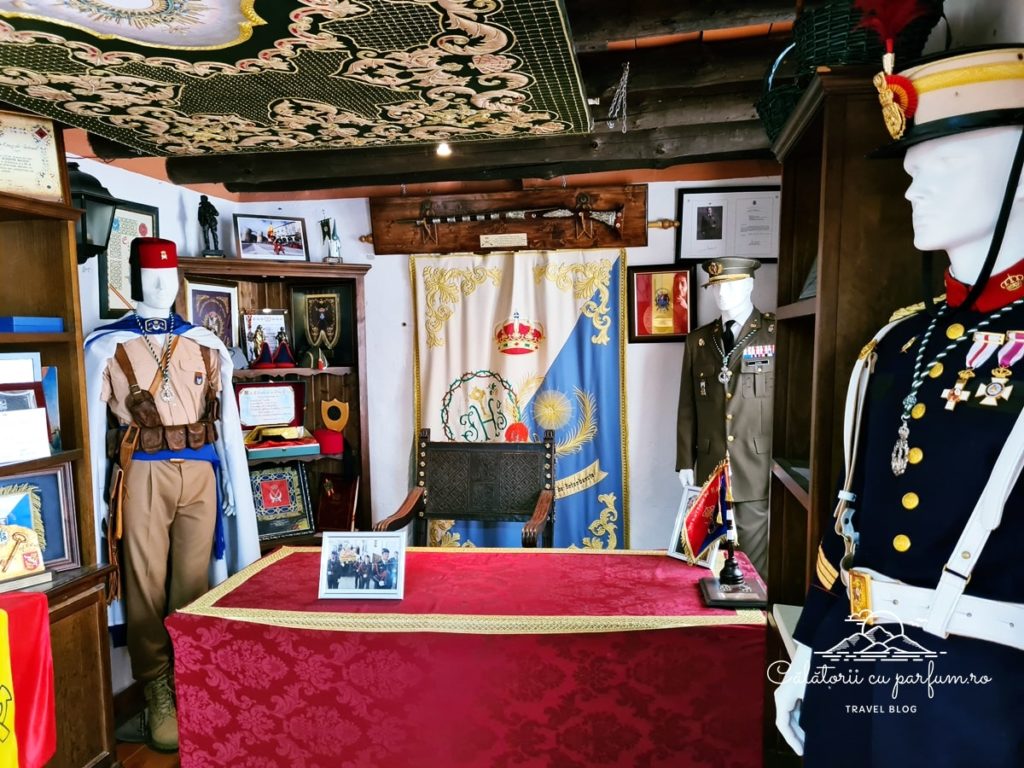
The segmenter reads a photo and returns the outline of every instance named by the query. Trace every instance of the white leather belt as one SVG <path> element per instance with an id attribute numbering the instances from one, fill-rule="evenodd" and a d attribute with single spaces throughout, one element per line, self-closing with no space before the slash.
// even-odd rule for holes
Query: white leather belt
<path id="1" fill-rule="evenodd" d="M 852 616 L 862 616 L 870 623 L 898 623 L 919 627 L 925 627 L 936 601 L 936 590 L 918 587 L 894 580 L 870 569 L 854 568 L 848 572 L 849 581 L 848 586 Z M 974 638 L 1024 650 L 1024 604 L 1003 602 L 967 595 L 960 595 L 952 612 L 947 627 L 948 634 Z"/>

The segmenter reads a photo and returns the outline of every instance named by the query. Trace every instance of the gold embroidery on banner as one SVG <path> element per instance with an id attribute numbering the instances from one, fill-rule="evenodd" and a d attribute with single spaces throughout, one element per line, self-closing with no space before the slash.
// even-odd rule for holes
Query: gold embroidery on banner
<path id="1" fill-rule="evenodd" d="M 596 411 L 597 407 L 595 398 L 592 393 L 588 393 L 574 386 L 574 391 L 580 411 L 580 418 L 573 430 L 567 437 L 556 444 L 556 455 L 561 456 L 570 455 L 578 452 L 597 435 Z"/>
<path id="2" fill-rule="evenodd" d="M 591 338 L 592 343 L 605 345 L 609 342 L 609 329 L 611 325 L 611 318 L 609 314 L 610 278 L 613 263 L 609 260 L 604 259 L 594 262 L 563 264 L 556 265 L 548 262 L 534 268 L 535 282 L 539 284 L 544 279 L 551 281 L 561 290 L 572 290 L 575 298 L 586 300 L 582 307 L 582 313 L 591 320 L 596 332 Z M 595 293 L 599 296 L 596 300 L 592 298 Z"/>
<path id="3" fill-rule="evenodd" d="M 462 542 L 460 533 L 451 531 L 456 521 L 450 520 L 430 520 L 427 522 L 428 534 L 427 538 L 429 547 L 450 548 L 468 547 L 472 548 L 476 545 L 469 541 Z"/>
<path id="4" fill-rule="evenodd" d="M 616 494 L 610 493 L 597 496 L 599 501 L 606 505 L 601 511 L 600 516 L 587 527 L 595 537 L 584 537 L 582 543 L 584 548 L 615 550 L 617 545 L 616 524 L 618 517 L 618 512 L 615 506 L 616 500 Z M 608 536 L 606 541 L 601 540 L 601 536 Z"/>
<path id="5" fill-rule="evenodd" d="M 562 499 L 584 491 L 596 485 L 609 475 L 600 468 L 600 459 L 595 459 L 590 465 L 570 475 L 556 480 L 555 489 L 555 499 Z"/>
<path id="6" fill-rule="evenodd" d="M 456 305 L 462 298 L 470 295 L 488 279 L 497 288 L 501 278 L 501 268 L 476 266 L 462 269 L 445 267 L 425 267 L 422 272 L 426 306 L 425 311 L 428 347 L 443 347 L 445 342 L 441 334 L 445 324 L 453 314 L 452 306 Z"/>
<path id="7" fill-rule="evenodd" d="M 1017 292 L 1024 284 L 1024 275 L 1020 274 L 1013 274 L 1015 275 L 1010 275 L 1000 283 L 1000 287 L 1005 290 L 1011 292 Z"/>

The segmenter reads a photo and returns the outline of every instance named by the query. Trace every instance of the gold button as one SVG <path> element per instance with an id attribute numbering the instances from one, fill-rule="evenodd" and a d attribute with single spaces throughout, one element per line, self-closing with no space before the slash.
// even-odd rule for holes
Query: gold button
<path id="1" fill-rule="evenodd" d="M 725 396 L 727 400 L 733 399 L 732 398 L 732 393 L 727 392 Z"/>
<path id="2" fill-rule="evenodd" d="M 892 543 L 895 550 L 899 552 L 907 552 L 911 546 L 911 541 L 909 537 L 903 534 L 895 536 Z"/>
<path id="3" fill-rule="evenodd" d="M 959 323 L 954 323 L 947 328 L 946 332 L 947 338 L 952 340 L 961 338 L 965 334 L 965 329 L 963 325 Z"/>
<path id="4" fill-rule="evenodd" d="M 734 441 L 734 436 L 732 435 L 730 435 L 727 437 L 727 441 L 731 443 L 732 442 Z"/>
<path id="5" fill-rule="evenodd" d="M 729 414 L 726 414 L 726 420 L 732 420 L 733 416 L 730 412 Z"/>
<path id="6" fill-rule="evenodd" d="M 909 449 L 908 456 L 908 462 L 911 464 L 916 464 L 920 463 L 923 459 L 923 450 L 917 447 Z"/>
<path id="7" fill-rule="evenodd" d="M 928 373 L 931 378 L 938 378 L 943 373 L 944 369 L 943 363 L 939 362 L 932 366 Z"/>
<path id="8" fill-rule="evenodd" d="M 902 498 L 902 504 L 905 509 L 910 510 L 916 509 L 919 504 L 919 498 L 917 494 L 913 492 L 907 492 Z"/>
<path id="9" fill-rule="evenodd" d="M 913 408 L 911 412 L 911 416 L 915 419 L 919 419 L 923 417 L 926 411 L 926 407 L 924 403 L 917 403 Z"/>

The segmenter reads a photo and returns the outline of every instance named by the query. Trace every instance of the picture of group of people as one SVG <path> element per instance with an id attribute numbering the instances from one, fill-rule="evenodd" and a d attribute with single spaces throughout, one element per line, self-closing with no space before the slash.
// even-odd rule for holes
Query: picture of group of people
<path id="1" fill-rule="evenodd" d="M 395 590 L 398 582 L 398 559 L 388 546 L 391 542 L 361 539 L 357 540 L 342 539 L 331 542 L 325 569 L 326 586 L 328 590 Z"/>

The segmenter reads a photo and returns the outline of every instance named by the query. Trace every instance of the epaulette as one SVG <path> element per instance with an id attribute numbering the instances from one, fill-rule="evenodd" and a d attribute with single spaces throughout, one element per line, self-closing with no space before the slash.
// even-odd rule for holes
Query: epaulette
<path id="1" fill-rule="evenodd" d="M 917 314 L 925 309 L 925 304 L 923 301 L 915 304 L 900 308 L 893 312 L 889 319 L 890 323 L 898 321 Z M 946 294 L 942 294 L 932 299 L 933 303 L 938 304 L 946 300 Z"/>

